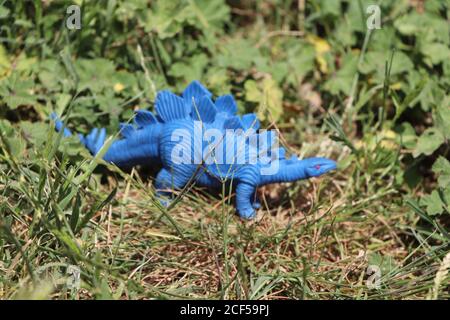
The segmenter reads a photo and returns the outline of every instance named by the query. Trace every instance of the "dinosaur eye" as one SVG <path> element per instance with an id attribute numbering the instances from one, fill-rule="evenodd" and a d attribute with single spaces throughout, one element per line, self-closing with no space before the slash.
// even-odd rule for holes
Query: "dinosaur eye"
<path id="1" fill-rule="evenodd" d="M 321 167 L 320 165 L 315 165 L 315 167 L 318 171 Z"/>

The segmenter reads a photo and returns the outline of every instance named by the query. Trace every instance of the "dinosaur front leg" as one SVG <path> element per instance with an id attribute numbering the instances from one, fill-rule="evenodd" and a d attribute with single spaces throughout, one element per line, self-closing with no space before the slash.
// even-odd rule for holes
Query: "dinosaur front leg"
<path id="1" fill-rule="evenodd" d="M 241 218 L 250 219 L 254 217 L 255 211 L 252 205 L 252 199 L 255 194 L 255 186 L 245 182 L 238 182 L 236 189 L 236 204 L 237 210 Z"/>

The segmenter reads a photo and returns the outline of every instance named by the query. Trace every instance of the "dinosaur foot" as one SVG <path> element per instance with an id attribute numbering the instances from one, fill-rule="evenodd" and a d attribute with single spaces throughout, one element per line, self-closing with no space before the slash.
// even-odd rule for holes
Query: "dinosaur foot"
<path id="1" fill-rule="evenodd" d="M 162 206 L 166 208 L 169 207 L 172 202 L 172 199 L 170 199 L 171 194 L 167 192 L 157 191 L 156 194 L 155 200 L 157 200 Z"/>
<path id="2" fill-rule="evenodd" d="M 172 202 L 168 199 L 159 198 L 158 200 L 159 202 L 162 206 L 168 208 L 171 203 Z"/>
<path id="3" fill-rule="evenodd" d="M 259 201 L 255 201 L 252 203 L 252 207 L 257 210 L 258 209 L 262 208 L 261 207 L 261 203 Z"/>
<path id="4" fill-rule="evenodd" d="M 256 215 L 256 211 L 252 208 L 246 208 L 244 209 L 238 210 L 238 212 L 239 216 L 243 219 L 248 219 L 246 220 L 253 219 Z"/>

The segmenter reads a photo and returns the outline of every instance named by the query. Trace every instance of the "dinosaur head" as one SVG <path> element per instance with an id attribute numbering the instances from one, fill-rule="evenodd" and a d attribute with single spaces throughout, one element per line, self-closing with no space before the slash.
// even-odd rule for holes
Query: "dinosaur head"
<path id="1" fill-rule="evenodd" d="M 279 163 L 279 169 L 276 173 L 265 175 L 261 175 L 261 185 L 282 182 L 288 182 L 320 176 L 332 170 L 338 169 L 337 168 L 336 162 L 330 159 L 317 157 L 300 160 L 295 156 L 288 159 L 281 159 Z"/>
<path id="2" fill-rule="evenodd" d="M 308 177 L 317 177 L 337 168 L 336 162 L 330 159 L 318 157 L 313 157 L 315 158 L 310 158 L 304 159 L 302 164 L 304 165 L 305 175 Z"/>

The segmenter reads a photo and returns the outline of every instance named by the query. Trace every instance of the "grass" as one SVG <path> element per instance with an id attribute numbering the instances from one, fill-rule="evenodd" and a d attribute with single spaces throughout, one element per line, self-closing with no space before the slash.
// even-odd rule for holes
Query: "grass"
<path id="1" fill-rule="evenodd" d="M 21 163 L 10 154 L 6 145 L 2 145 L 2 160 L 10 164 L 7 170 L 1 170 L 0 181 L 2 202 L 0 210 L 7 218 L 2 220 L 1 270 L 0 293 L 3 298 L 34 298 L 39 297 L 65 299 L 106 298 L 156 298 L 269 299 L 381 299 L 424 298 L 432 293 L 445 246 L 428 244 L 433 234 L 427 235 L 414 226 L 418 220 L 403 203 L 386 167 L 370 167 L 370 163 L 377 161 L 377 153 L 363 152 L 356 163 L 323 178 L 283 185 L 266 186 L 261 191 L 263 207 L 255 221 L 245 222 L 236 216 L 227 194 L 212 195 L 206 190 L 195 188 L 183 196 L 177 204 L 167 210 L 156 204 L 152 189 L 152 179 L 143 179 L 138 171 L 125 173 L 110 165 L 109 184 L 101 184 L 96 170 L 99 159 L 90 157 L 76 166 L 58 155 L 59 134 L 57 138 L 50 138 L 44 150 L 35 150 L 36 160 Z M 81 290 L 68 290 L 67 267 L 77 265 L 81 271 Z M 369 290 L 367 268 L 371 263 L 381 267 L 380 288 Z M 328 140 L 325 155 L 331 156 L 342 150 L 339 143 Z M 448 290 L 438 290 L 437 298 L 449 298 Z M 351 155 L 351 148 L 343 150 Z"/>
<path id="2" fill-rule="evenodd" d="M 434 186 L 435 182 L 426 169 L 421 172 L 425 179 L 414 187 L 407 186 L 403 177 L 409 166 L 410 152 L 391 133 L 403 113 L 424 88 L 405 96 L 397 90 L 400 76 L 390 74 L 396 52 L 387 52 L 384 79 L 379 83 L 360 71 L 337 78 L 335 82 L 349 81 L 349 94 L 345 96 L 337 89 L 325 89 L 321 84 L 340 70 L 319 73 L 317 59 L 327 57 L 312 55 L 313 70 L 297 77 L 295 84 L 276 83 L 285 93 L 281 107 L 283 115 L 276 121 L 265 120 L 266 127 L 279 129 L 285 149 L 300 156 L 324 156 L 338 160 L 339 169 L 318 179 L 266 186 L 259 190 L 262 206 L 255 221 L 243 221 L 235 214 L 233 192 L 215 192 L 193 186 L 186 187 L 168 208 L 162 207 L 153 195 L 153 176 L 144 167 L 125 172 L 100 160 L 107 144 L 96 158 L 80 147 L 73 153 L 76 139 L 63 139 L 45 119 L 48 109 L 66 110 L 69 126 L 80 127 L 106 122 L 111 127 L 138 105 L 151 105 L 156 91 L 169 83 L 174 87 L 181 86 L 188 78 L 179 79 L 171 65 L 194 74 L 199 53 L 207 52 L 227 69 L 225 85 L 219 82 L 221 75 L 208 75 L 207 79 L 226 93 L 230 87 L 242 105 L 245 99 L 245 82 L 264 78 L 255 66 L 247 67 L 244 62 L 254 58 L 242 57 L 242 67 L 227 65 L 229 58 L 224 52 L 219 60 L 205 47 L 217 48 L 214 37 L 195 38 L 202 34 L 185 20 L 179 37 L 170 35 L 170 30 L 153 30 L 145 39 L 138 10 L 119 3 L 126 22 L 126 32 L 119 28 L 114 2 L 105 11 L 101 4 L 84 3 L 86 11 L 92 10 L 91 27 L 72 34 L 64 29 L 53 30 L 40 15 L 59 8 L 35 0 L 34 4 L 13 6 L 12 12 L 25 21 L 34 7 L 38 8 L 37 30 L 31 30 L 28 46 L 40 41 L 47 45 L 35 49 L 34 58 L 40 63 L 49 52 L 61 49 L 59 57 L 67 72 L 59 89 L 45 73 L 64 74 L 58 69 L 39 69 L 41 78 L 32 88 L 38 91 L 36 100 L 9 108 L 14 94 L 0 105 L 0 136 L 0 299 L 7 299 L 332 299 L 450 299 L 448 217 L 432 219 L 417 200 Z M 257 4 L 258 12 L 237 6 L 230 9 L 236 15 L 224 26 L 216 27 L 213 22 L 204 20 L 219 29 L 223 42 L 242 38 L 241 29 L 247 32 L 268 64 L 277 62 L 284 45 L 294 47 L 308 35 L 329 32 L 334 12 L 325 12 L 325 22 L 315 20 L 323 14 L 316 3 L 284 1 L 270 16 L 272 2 Z M 107 89 L 111 77 L 104 63 L 94 84 L 89 73 L 73 63 L 84 51 L 92 58 L 106 56 L 131 73 L 141 74 L 146 90 L 112 93 L 113 101 L 104 88 L 91 92 L 85 88 L 104 82 Z M 350 44 L 328 56 L 337 61 L 349 52 L 358 51 L 357 63 L 360 68 L 377 32 L 363 34 L 356 32 L 362 45 L 355 48 Z M 19 52 L 33 51 L 3 31 L 10 56 L 19 59 Z M 19 126 L 26 121 L 44 123 L 39 132 L 44 135 L 42 144 L 36 144 L 31 134 Z M 299 94 L 303 81 L 314 83 L 308 90 L 324 99 L 315 107 Z M 91 108 L 91 103 L 106 97 L 119 111 Z M 113 26 L 107 38 L 95 38 L 90 32 Z M 80 287 L 73 286 L 72 267 L 80 269 Z M 192 51 L 188 60 L 178 59 L 183 49 Z M 120 79 L 128 89 L 135 82 L 124 76 Z M 10 30 L 20 32 L 26 25 L 14 24 Z M 404 14 L 406 5 L 401 4 L 394 13 Z M 297 21 L 300 31 L 285 29 Z M 90 48 L 91 35 L 101 46 Z M 0 67 L 0 81 L 9 76 Z M 29 79 L 35 74 L 22 66 Z M 113 65 L 114 75 L 125 73 Z M 339 43 L 330 32 L 329 43 Z M 301 8 L 291 16 L 289 7 Z M 38 86 L 44 81 L 51 89 Z M 201 7 L 194 14 L 202 16 Z M 211 41 L 202 45 L 198 39 Z M 422 130 L 424 123 L 414 124 Z M 278 94 L 271 86 L 269 93 Z M 258 103 L 245 101 L 246 106 Z"/>

